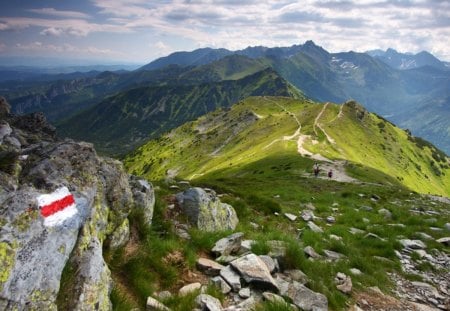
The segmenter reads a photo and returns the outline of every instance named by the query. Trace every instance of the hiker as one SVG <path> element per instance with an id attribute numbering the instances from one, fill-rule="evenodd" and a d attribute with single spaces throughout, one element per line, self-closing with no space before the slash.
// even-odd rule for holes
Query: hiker
<path id="1" fill-rule="evenodd" d="M 328 173 L 328 177 L 331 179 L 333 175 L 332 169 L 330 169 Z"/>
<path id="2" fill-rule="evenodd" d="M 315 177 L 319 177 L 318 176 L 320 169 L 318 164 L 316 162 L 313 167 L 313 170 Z"/>

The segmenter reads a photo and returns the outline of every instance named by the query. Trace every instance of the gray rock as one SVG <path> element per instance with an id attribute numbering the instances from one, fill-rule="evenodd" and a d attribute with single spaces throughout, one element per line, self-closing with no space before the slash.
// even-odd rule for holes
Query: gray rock
<path id="1" fill-rule="evenodd" d="M 241 246 L 241 242 L 244 235 L 244 233 L 240 232 L 231 235 L 227 237 L 223 238 L 216 242 L 214 248 L 213 246 L 212 252 L 218 255 L 224 256 L 225 255 L 229 255 L 239 250 Z"/>
<path id="2" fill-rule="evenodd" d="M 444 237 L 436 240 L 437 242 L 445 245 L 450 246 L 450 237 Z"/>
<path id="3" fill-rule="evenodd" d="M 364 237 L 364 238 L 368 238 L 377 239 L 381 241 L 386 241 L 386 239 L 382 238 L 379 236 L 373 233 L 369 233 L 371 232 L 367 233 Z"/>
<path id="4" fill-rule="evenodd" d="M 382 208 L 384 209 L 380 209 L 378 212 L 378 214 L 382 215 L 384 218 L 385 219 L 390 219 L 392 218 L 392 214 L 389 210 Z"/>
<path id="5" fill-rule="evenodd" d="M 446 223 L 444 226 L 444 228 L 448 231 L 450 231 L 450 223 Z"/>
<path id="6" fill-rule="evenodd" d="M 195 301 L 196 301 L 197 306 L 202 310 L 209 311 L 220 311 L 222 310 L 222 306 L 219 300 L 216 298 L 212 296 L 206 294 L 202 294 L 198 296 L 197 296 Z"/>
<path id="7" fill-rule="evenodd" d="M 259 255 L 258 257 L 264 262 L 268 269 L 271 274 L 278 270 L 279 268 L 279 266 L 276 260 L 275 258 L 275 261 L 272 257 L 265 255 Z"/>
<path id="8" fill-rule="evenodd" d="M 220 263 L 221 264 L 226 265 L 235 260 L 238 258 L 239 258 L 239 256 L 225 255 L 223 256 L 219 256 L 221 257 L 216 258 L 216 262 Z"/>
<path id="9" fill-rule="evenodd" d="M 170 309 L 160 302 L 154 298 L 150 296 L 147 299 L 146 306 L 146 310 L 149 311 L 169 311 L 172 309 Z"/>
<path id="10" fill-rule="evenodd" d="M 155 201 L 154 189 L 152 184 L 145 180 L 135 176 L 130 176 L 130 184 L 133 197 L 135 204 L 135 208 L 142 211 L 144 223 L 147 225 L 151 225 L 153 216 Z"/>
<path id="11" fill-rule="evenodd" d="M 208 275 L 215 276 L 219 275 L 220 271 L 220 270 L 224 268 L 224 266 L 212 260 L 205 258 L 199 258 L 197 261 L 197 268 L 201 271 Z"/>
<path id="12" fill-rule="evenodd" d="M 400 239 L 402 240 L 398 241 L 404 246 L 402 247 L 413 249 L 425 249 L 426 247 L 426 245 L 420 240 Z"/>
<path id="13" fill-rule="evenodd" d="M 256 242 L 253 240 L 243 240 L 241 243 L 239 253 L 243 254 L 251 251 L 252 245 Z"/>
<path id="14" fill-rule="evenodd" d="M 179 289 L 179 294 L 180 296 L 184 296 L 195 291 L 200 290 L 202 286 L 201 283 L 197 282 L 193 283 L 186 285 Z"/>
<path id="15" fill-rule="evenodd" d="M 155 294 L 155 295 L 158 299 L 162 300 L 167 299 L 171 297 L 172 297 L 172 293 L 169 291 L 162 291 Z"/>
<path id="16" fill-rule="evenodd" d="M 332 224 L 336 222 L 336 221 L 335 217 L 331 216 L 328 216 L 326 219 L 327 223 Z"/>
<path id="17" fill-rule="evenodd" d="M 350 233 L 354 235 L 359 234 L 364 234 L 365 232 L 366 231 L 357 228 L 351 227 L 349 230 Z"/>
<path id="18" fill-rule="evenodd" d="M 373 208 L 370 206 L 361 206 L 359 209 L 363 211 L 365 211 L 369 212 L 373 211 Z"/>
<path id="19" fill-rule="evenodd" d="M 215 286 L 224 294 L 228 294 L 232 289 L 224 279 L 220 276 L 217 276 L 210 279 L 211 283 Z"/>
<path id="20" fill-rule="evenodd" d="M 241 288 L 240 275 L 230 266 L 232 265 L 229 265 L 225 267 L 220 271 L 220 276 L 225 280 L 232 289 L 234 292 L 238 292 Z"/>
<path id="21" fill-rule="evenodd" d="M 248 311 L 253 310 L 253 309 L 257 303 L 257 302 L 253 296 L 250 296 L 250 297 L 241 302 L 237 305 L 237 310 L 244 311 Z"/>
<path id="22" fill-rule="evenodd" d="M 307 226 L 314 232 L 319 233 L 323 233 L 323 230 L 313 222 L 312 221 L 308 221 Z"/>
<path id="23" fill-rule="evenodd" d="M 297 282 L 293 281 L 290 285 L 288 290 L 285 295 L 291 299 L 295 305 L 303 310 L 308 311 L 328 311 L 328 302 L 326 296 L 320 293 L 316 293 L 303 285 Z"/>
<path id="24" fill-rule="evenodd" d="M 249 288 L 247 286 L 246 288 L 242 288 L 239 292 L 240 293 L 238 293 L 241 298 L 246 299 L 250 297 L 251 296 L 251 292 Z"/>
<path id="25" fill-rule="evenodd" d="M 329 238 L 337 241 L 342 241 L 342 237 L 332 234 L 331 233 L 329 237 L 331 237 Z"/>
<path id="26" fill-rule="evenodd" d="M 284 213 L 284 214 L 289 220 L 294 221 L 297 219 L 297 216 L 290 213 Z"/>
<path id="27" fill-rule="evenodd" d="M 304 206 L 305 208 L 310 210 L 313 211 L 316 209 L 314 205 L 313 204 L 309 202 L 310 203 L 306 203 Z"/>
<path id="28" fill-rule="evenodd" d="M 230 263 L 231 266 L 240 273 L 240 274 L 247 283 L 252 284 L 259 288 L 268 289 L 278 292 L 279 289 L 275 281 L 271 275 L 266 265 L 259 257 L 254 254 L 248 254 L 248 255 L 241 257 L 234 261 Z"/>
<path id="29" fill-rule="evenodd" d="M 350 271 L 353 275 L 361 275 L 363 274 L 359 269 L 355 268 L 351 268 Z"/>
<path id="30" fill-rule="evenodd" d="M 301 216 L 303 220 L 307 222 L 310 221 L 314 220 L 315 217 L 313 211 L 311 210 L 304 210 L 301 212 Z"/>
<path id="31" fill-rule="evenodd" d="M 221 202 L 219 198 L 217 198 L 213 192 L 208 193 L 201 188 L 190 188 L 176 195 L 177 200 L 183 212 L 187 216 L 190 223 L 196 226 L 201 230 L 210 232 L 213 231 L 234 230 L 239 221 L 236 212 L 232 206 Z"/>
<path id="32" fill-rule="evenodd" d="M 334 251 L 328 250 L 323 250 L 324 253 L 327 258 L 333 261 L 336 261 L 345 258 L 346 256 L 340 253 Z"/>
<path id="33" fill-rule="evenodd" d="M 300 270 L 296 269 L 292 269 L 294 270 L 285 270 L 284 273 L 287 277 L 288 276 L 291 280 L 296 281 L 304 285 L 309 282 L 308 276 Z"/>
<path id="34" fill-rule="evenodd" d="M 308 246 L 304 248 L 304 250 L 305 254 L 314 259 L 319 259 L 323 257 L 317 253 L 311 246 Z"/>
<path id="35" fill-rule="evenodd" d="M 418 232 L 416 233 L 419 238 L 425 240 L 433 240 L 433 237 L 430 235 L 426 233 L 422 232 Z"/>
<path id="36" fill-rule="evenodd" d="M 346 275 L 343 273 L 338 273 L 336 277 L 335 276 L 336 287 L 338 290 L 346 294 L 350 294 L 352 290 L 352 282 L 351 277 Z"/>

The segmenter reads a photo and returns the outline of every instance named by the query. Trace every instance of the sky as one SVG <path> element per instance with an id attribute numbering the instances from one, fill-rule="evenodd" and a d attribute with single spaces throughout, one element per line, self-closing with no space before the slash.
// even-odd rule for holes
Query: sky
<path id="1" fill-rule="evenodd" d="M 369 50 L 393 48 L 401 52 L 417 53 L 424 50 L 430 52 L 442 60 L 450 62 L 450 0 L 309 0 L 301 1 L 279 0 L 85 0 L 0 0 L 0 57 L 24 57 L 28 58 L 53 57 L 70 60 L 90 60 L 100 63 L 138 63 L 143 64 L 176 51 L 190 51 L 202 47 L 223 48 L 234 50 L 243 49 L 249 46 L 289 46 L 311 40 L 331 52 L 357 51 L 362 52 Z"/>

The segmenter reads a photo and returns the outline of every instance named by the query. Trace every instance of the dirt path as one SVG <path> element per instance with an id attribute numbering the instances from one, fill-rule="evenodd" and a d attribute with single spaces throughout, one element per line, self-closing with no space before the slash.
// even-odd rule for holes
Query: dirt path
<path id="1" fill-rule="evenodd" d="M 328 107 L 329 103 L 326 103 L 323 107 L 322 109 L 315 119 L 313 127 L 315 135 L 318 136 L 316 128 L 317 127 L 324 133 L 328 141 L 332 144 L 336 144 L 335 140 L 330 136 L 328 134 L 323 128 L 319 122 L 319 120 L 326 109 Z"/>
<path id="2" fill-rule="evenodd" d="M 316 178 L 327 179 L 332 180 L 340 182 L 357 183 L 360 183 L 360 181 L 347 175 L 345 168 L 346 161 L 342 160 L 337 160 L 333 162 L 327 162 L 319 163 L 320 172 L 318 177 Z M 332 172 L 332 178 L 329 178 L 327 175 L 331 168 Z M 314 176 L 311 172 L 310 174 L 306 174 L 309 176 L 313 177 Z"/>

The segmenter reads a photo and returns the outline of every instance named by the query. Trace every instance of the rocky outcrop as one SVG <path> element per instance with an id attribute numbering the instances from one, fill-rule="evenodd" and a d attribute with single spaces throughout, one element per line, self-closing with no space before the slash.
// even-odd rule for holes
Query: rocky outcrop
<path id="1" fill-rule="evenodd" d="M 128 228 L 127 216 L 135 204 L 128 176 L 119 161 L 98 157 L 91 144 L 75 142 L 71 140 L 57 141 L 53 127 L 47 124 L 42 114 L 34 114 L 22 117 L 12 116 L 2 100 L 0 109 L 2 116 L 1 125 L 11 129 L 4 132 L 0 147 L 0 237 L 0 310 L 26 309 L 49 310 L 111 310 L 111 303 L 109 297 L 112 286 L 110 272 L 103 258 L 103 247 L 108 239 L 115 248 L 126 243 Z M 148 199 L 144 208 L 152 209 L 152 202 Z"/>
<path id="2" fill-rule="evenodd" d="M 234 230 L 239 221 L 236 213 L 232 206 L 225 203 L 222 203 L 213 191 L 207 192 L 201 188 L 190 188 L 181 193 L 177 194 L 176 198 L 183 212 L 188 218 L 189 222 L 193 225 L 197 226 L 200 230 L 210 231 Z"/>

